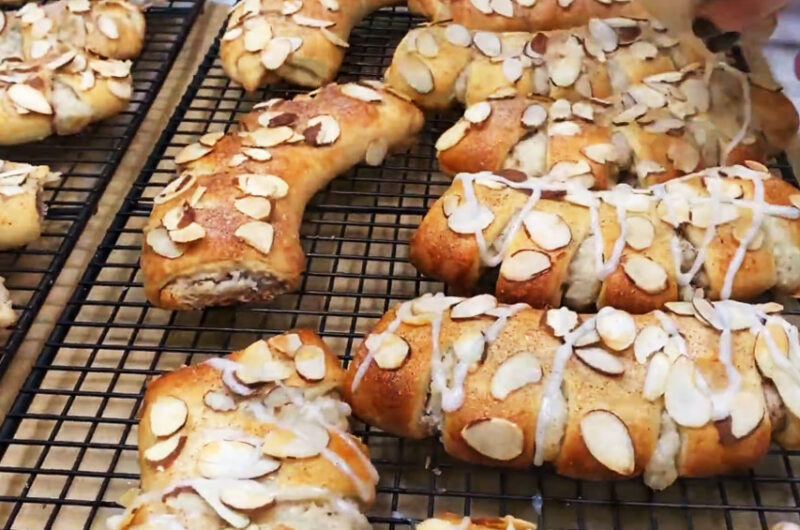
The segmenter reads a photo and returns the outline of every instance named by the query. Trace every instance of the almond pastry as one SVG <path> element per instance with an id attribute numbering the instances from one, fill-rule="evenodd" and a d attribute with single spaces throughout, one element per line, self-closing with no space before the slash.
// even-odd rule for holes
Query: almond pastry
<path id="1" fill-rule="evenodd" d="M 17 316 L 13 309 L 10 294 L 4 284 L 5 280 L 0 276 L 0 329 L 8 328 L 16 323 Z"/>
<path id="2" fill-rule="evenodd" d="M 0 160 L 0 250 L 5 250 L 21 247 L 39 238 L 42 232 L 44 217 L 46 210 L 42 196 L 45 185 L 58 181 L 61 173 L 52 172 L 48 166 L 34 166 L 29 164 Z"/>

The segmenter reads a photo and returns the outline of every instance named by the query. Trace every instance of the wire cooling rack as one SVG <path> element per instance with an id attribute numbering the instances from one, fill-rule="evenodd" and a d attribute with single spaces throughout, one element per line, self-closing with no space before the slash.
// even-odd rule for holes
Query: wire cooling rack
<path id="1" fill-rule="evenodd" d="M 151 308 L 145 301 L 138 262 L 144 226 L 155 195 L 174 175 L 172 159 L 179 150 L 205 132 L 229 129 L 256 101 L 275 96 L 291 96 L 294 91 L 281 87 L 249 96 L 228 82 L 220 67 L 217 43 L 211 48 L 139 178 L 114 221 L 0 430 L 0 525 L 4 528 L 102 528 L 104 518 L 119 510 L 115 502 L 124 491 L 137 484 L 136 417 L 148 377 L 245 346 L 258 337 L 301 325 L 318 330 L 337 352 L 348 352 L 388 308 L 403 299 L 442 289 L 443 285 L 422 279 L 407 261 L 409 236 L 431 204 L 446 188 L 450 181 L 435 171 L 434 140 L 455 118 L 443 115 L 428 121 L 420 143 L 409 153 L 388 158 L 381 168 L 358 166 L 315 196 L 305 214 L 301 237 L 309 260 L 299 293 L 282 295 L 271 304 L 191 312 L 172 312 Z M 509 472 L 465 465 L 449 459 L 434 440 L 411 443 L 357 424 L 357 432 L 365 437 L 381 477 L 378 500 L 368 513 L 375 529 L 412 528 L 413 522 L 442 511 L 483 515 L 509 513 L 535 520 L 545 529 L 754 529 L 782 520 L 799 520 L 798 453 L 776 449 L 750 473 L 704 480 L 684 479 L 662 493 L 650 492 L 638 479 L 619 483 L 576 481 L 558 477 L 549 469 Z M 382 9 L 355 29 L 340 80 L 379 76 L 390 61 L 393 46 L 416 21 L 400 9 Z"/>
<path id="2" fill-rule="evenodd" d="M 202 0 L 172 0 L 147 10 L 147 29 L 145 47 L 133 67 L 134 91 L 130 106 L 120 115 L 92 126 L 78 135 L 52 138 L 37 143 L 0 148 L 0 158 L 37 164 L 47 164 L 64 175 L 59 184 L 49 186 L 44 196 L 48 209 L 42 237 L 24 248 L 0 253 L 0 275 L 6 278 L 19 319 L 14 327 L 0 332 L 0 375 L 23 339 L 84 227 L 95 210 L 100 197 L 115 171 L 153 101 L 203 4 Z"/>

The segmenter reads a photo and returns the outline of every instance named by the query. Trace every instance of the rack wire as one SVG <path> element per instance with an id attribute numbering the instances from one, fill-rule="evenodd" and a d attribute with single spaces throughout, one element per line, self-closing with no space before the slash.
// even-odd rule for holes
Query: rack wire
<path id="1" fill-rule="evenodd" d="M 299 292 L 278 297 L 272 304 L 176 313 L 151 307 L 145 301 L 138 262 L 144 226 L 155 195 L 174 175 L 172 158 L 183 147 L 205 132 L 230 129 L 255 102 L 273 96 L 291 96 L 295 90 L 281 86 L 249 96 L 228 81 L 219 65 L 217 40 L 207 55 L 74 293 L 0 430 L 0 527 L 5 528 L 101 528 L 103 519 L 119 510 L 115 502 L 124 491 L 137 484 L 136 441 L 137 414 L 147 379 L 160 373 L 245 346 L 257 338 L 300 325 L 318 330 L 337 352 L 348 352 L 387 309 L 402 300 L 444 287 L 420 277 L 407 260 L 407 240 L 432 202 L 445 190 L 450 181 L 436 171 L 434 139 L 453 122 L 455 115 L 430 118 L 419 144 L 406 154 L 389 157 L 381 168 L 358 166 L 317 194 L 306 211 L 301 236 L 309 261 Z M 559 477 L 550 470 L 506 471 L 465 465 L 448 459 L 436 441 L 408 442 L 359 424 L 355 431 L 366 439 L 381 477 L 377 502 L 368 512 L 375 529 L 412 528 L 415 521 L 443 511 L 483 515 L 513 514 L 535 520 L 545 529 L 587 529 L 760 528 L 780 520 L 799 520 L 798 453 L 776 449 L 751 472 L 703 480 L 683 479 L 664 492 L 650 492 L 638 479 L 619 483 L 578 481 Z M 398 7 L 379 11 L 355 28 L 339 80 L 379 76 L 389 62 L 394 45 L 417 20 Z"/>
<path id="2" fill-rule="evenodd" d="M 32 144 L 0 148 L 0 159 L 51 165 L 51 170 L 63 172 L 63 178 L 58 184 L 49 186 L 44 195 L 47 211 L 44 232 L 41 238 L 24 248 L 0 253 L 0 276 L 5 277 L 19 318 L 14 327 L 0 331 L 0 375 L 24 338 L 83 229 L 95 210 L 101 196 L 164 81 L 202 5 L 202 0 L 171 0 L 148 9 L 145 47 L 133 67 L 134 90 L 130 105 L 118 116 L 94 125 L 74 136 L 54 137 Z"/>

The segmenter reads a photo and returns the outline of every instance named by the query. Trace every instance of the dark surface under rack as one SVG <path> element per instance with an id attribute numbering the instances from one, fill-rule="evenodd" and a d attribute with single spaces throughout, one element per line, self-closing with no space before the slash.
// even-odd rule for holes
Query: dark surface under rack
<path id="1" fill-rule="evenodd" d="M 133 66 L 134 92 L 129 107 L 118 116 L 93 125 L 78 135 L 61 137 L 53 136 L 41 142 L 25 145 L 0 147 L 0 159 L 50 165 L 52 170 L 63 172 L 63 178 L 59 183 L 49 186 L 44 195 L 48 208 L 42 237 L 24 248 L 0 252 L 0 275 L 6 278 L 19 319 L 15 326 L 7 330 L 0 330 L 0 375 L 25 336 L 86 224 L 95 211 L 100 198 L 157 94 L 203 4 L 203 0 L 170 0 L 148 10 L 145 47 Z"/>
<path id="2" fill-rule="evenodd" d="M 274 96 L 291 96 L 293 91 L 282 87 L 247 96 L 226 79 L 218 62 L 218 42 L 210 50 L 141 175 L 115 219 L 0 430 L 0 527 L 5 528 L 102 528 L 104 518 L 119 510 L 114 501 L 137 482 L 136 447 L 136 417 L 147 378 L 164 371 L 243 347 L 255 339 L 299 325 L 317 329 L 337 352 L 348 352 L 391 304 L 443 286 L 422 279 L 407 261 L 407 240 L 429 206 L 450 182 L 436 171 L 433 141 L 453 120 L 455 115 L 431 118 L 419 145 L 409 153 L 388 158 L 380 169 L 360 165 L 316 195 L 306 213 L 301 233 L 309 264 L 299 292 L 282 296 L 269 305 L 177 313 L 152 308 L 145 302 L 138 263 L 142 229 L 156 194 L 174 175 L 172 157 L 185 145 L 207 131 L 228 130 L 256 101 Z M 357 425 L 357 432 L 365 437 L 381 476 L 378 500 L 369 513 L 375 528 L 412 528 L 412 522 L 442 511 L 488 515 L 510 513 L 535 520 L 545 529 L 690 529 L 760 528 L 780 520 L 800 521 L 798 480 L 800 453 L 776 449 L 751 472 L 711 479 L 683 479 L 664 492 L 650 492 L 638 479 L 619 483 L 576 481 L 555 476 L 550 469 L 508 472 L 457 464 L 446 456 L 435 441 L 409 442 Z M 390 61 L 393 46 L 416 21 L 400 9 L 385 9 L 368 18 L 354 30 L 340 80 L 379 76 Z"/>

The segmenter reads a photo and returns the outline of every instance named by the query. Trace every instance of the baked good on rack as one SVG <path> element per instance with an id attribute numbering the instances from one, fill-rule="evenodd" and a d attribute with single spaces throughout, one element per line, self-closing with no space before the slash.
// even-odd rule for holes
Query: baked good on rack
<path id="1" fill-rule="evenodd" d="M 12 326 L 16 321 L 16 315 L 13 309 L 12 302 L 10 298 L 10 294 L 4 285 L 5 279 L 0 276 L 0 330 Z"/>
<path id="2" fill-rule="evenodd" d="M 537 528 L 535 524 L 510 516 L 506 516 L 501 518 L 480 518 L 459 516 L 451 513 L 447 513 L 440 516 L 423 521 L 415 527 L 418 530 L 534 530 Z"/>
<path id="3" fill-rule="evenodd" d="M 125 0 L 61 0 L 41 5 L 30 2 L 17 11 L 4 11 L 0 18 L 0 120 L 3 124 L 0 134 L 0 145 L 18 144 L 42 139 L 53 134 L 74 134 L 93 122 L 115 115 L 125 109 L 133 91 L 129 60 L 137 56 L 143 47 L 145 20 L 138 6 Z"/>
<path id="4" fill-rule="evenodd" d="M 497 33 L 469 30 L 457 24 L 438 25 L 411 30 L 397 47 L 392 62 L 385 75 L 387 86 L 407 96 L 424 109 L 434 110 L 447 108 L 458 102 L 468 106 L 490 99 L 533 95 L 573 101 L 592 99 L 598 105 L 615 105 L 617 110 L 630 109 L 618 121 L 648 122 L 661 117 L 684 120 L 689 117 L 698 124 L 698 142 L 707 143 L 710 149 L 722 149 L 703 136 L 735 139 L 734 146 L 742 145 L 758 152 L 763 142 L 774 148 L 783 149 L 797 133 L 798 115 L 790 100 L 774 87 L 765 88 L 747 80 L 747 76 L 708 52 L 700 40 L 690 34 L 669 35 L 655 19 L 592 19 L 588 24 L 567 30 L 533 33 Z M 652 148 L 645 136 L 640 138 L 643 150 Z"/>
<path id="5" fill-rule="evenodd" d="M 46 184 L 57 181 L 60 177 L 60 173 L 52 172 L 48 166 L 34 166 L 29 164 L 0 160 L 0 250 L 6 250 L 23 246 L 39 238 L 42 232 L 42 228 L 46 207 L 42 198 L 43 189 Z"/>
<path id="6" fill-rule="evenodd" d="M 763 133 L 747 123 L 741 124 L 731 117 L 731 104 L 727 101 L 714 110 L 678 116 L 665 107 L 648 109 L 622 105 L 622 98 L 611 106 L 587 100 L 572 102 L 566 99 L 528 98 L 519 97 L 483 101 L 469 106 L 463 117 L 441 135 L 436 144 L 440 170 L 448 174 L 509 169 L 519 170 L 531 177 L 545 177 L 557 180 L 579 179 L 585 186 L 604 190 L 619 181 L 631 181 L 647 186 L 712 166 L 737 164 L 749 160 L 765 162 L 778 152 L 778 147 L 770 144 Z M 705 84 L 693 85 L 693 81 L 701 79 L 702 73 L 682 74 L 684 81 L 671 84 L 649 83 L 667 89 L 691 85 L 702 91 Z M 685 107 L 689 102 L 674 101 Z"/>
<path id="7" fill-rule="evenodd" d="M 732 301 L 711 303 L 703 298 L 669 305 L 670 310 L 635 316 L 617 309 L 603 308 L 598 314 L 581 316 L 567 309 L 535 310 L 524 304 L 501 305 L 489 294 L 467 299 L 431 294 L 400 304 L 385 315 L 358 348 L 348 369 L 346 392 L 355 415 L 376 427 L 409 439 L 439 435 L 448 455 L 472 463 L 518 468 L 550 462 L 559 474 L 580 479 L 619 479 L 642 475 L 649 488 L 663 489 L 680 477 L 711 476 L 745 470 L 758 464 L 773 440 L 793 449 L 800 443 L 796 428 L 800 410 L 800 346 L 797 328 L 772 312 L 781 309 L 777 304 L 754 306 Z"/>
<path id="8" fill-rule="evenodd" d="M 326 86 L 314 94 L 297 96 L 293 101 L 271 100 L 260 105 L 243 119 L 240 133 L 210 133 L 185 148 L 175 159 L 182 173 L 155 198 L 155 205 L 145 229 L 142 263 L 146 296 L 156 307 L 187 309 L 271 299 L 296 287 L 306 264 L 298 233 L 307 201 L 330 180 L 360 162 L 379 165 L 387 151 L 407 148 L 423 125 L 422 113 L 413 105 L 372 84 L 351 84 Z"/>
<path id="9" fill-rule="evenodd" d="M 318 87 L 333 80 L 337 74 L 347 48 L 351 29 L 363 18 L 378 8 L 396 4 L 399 0 L 241 0 L 232 10 L 221 40 L 220 51 L 223 68 L 230 78 L 242 84 L 246 91 L 252 91 L 261 86 L 284 80 L 301 86 Z"/>
<path id="10" fill-rule="evenodd" d="M 359 510 L 374 501 L 377 476 L 363 444 L 348 432 L 349 407 L 340 399 L 345 375 L 338 360 L 321 339 L 309 330 L 295 330 L 251 345 L 224 358 L 217 358 L 164 375 L 148 383 L 139 425 L 138 440 L 141 486 L 137 496 L 128 499 L 126 511 L 109 519 L 108 526 L 111 530 L 169 528 L 204 530 L 236 528 L 298 530 L 327 527 L 333 530 L 369 530 L 370 526 Z"/>
<path id="11" fill-rule="evenodd" d="M 693 297 L 698 287 L 711 299 L 749 300 L 771 289 L 792 296 L 800 287 L 800 191 L 753 162 L 748 165 L 712 168 L 642 190 L 620 185 L 606 191 L 590 192 L 574 181 L 555 183 L 528 177 L 515 170 L 457 175 L 452 186 L 431 207 L 410 241 L 409 259 L 424 274 L 447 283 L 456 293 L 493 292 L 503 302 L 525 302 L 537 307 L 558 307 L 562 304 L 581 311 L 609 305 L 639 314 L 662 307 L 665 302 Z"/>
<path id="12" fill-rule="evenodd" d="M 410 11 L 424 16 L 434 22 L 452 21 L 470 28 L 495 31 L 538 31 L 569 28 L 585 24 L 592 18 L 628 17 L 645 19 L 648 15 L 640 1 L 598 0 L 441 0 L 409 0 L 408 5 Z"/>

